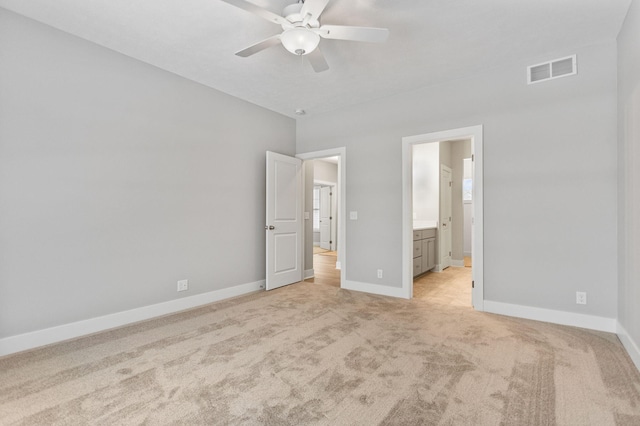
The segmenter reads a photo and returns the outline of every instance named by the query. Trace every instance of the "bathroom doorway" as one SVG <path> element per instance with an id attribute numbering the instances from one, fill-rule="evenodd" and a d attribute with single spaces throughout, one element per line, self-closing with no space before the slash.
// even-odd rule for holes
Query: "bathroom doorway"
<path id="1" fill-rule="evenodd" d="M 467 305 L 472 304 L 475 309 L 482 310 L 483 293 L 482 266 L 482 126 L 471 127 L 403 138 L 403 289 L 409 298 L 414 296 L 414 278 L 439 281 L 443 290 L 452 290 L 452 286 L 442 280 L 464 281 L 463 287 L 467 295 Z M 442 164 L 451 170 L 451 213 L 442 209 Z M 451 233 L 451 247 L 441 244 L 447 232 Z M 465 160 L 471 161 L 471 177 L 465 176 Z M 465 249 L 465 238 L 471 241 L 470 248 Z M 470 189 L 465 193 L 465 183 Z M 465 236 L 465 229 L 471 233 Z M 473 213 L 465 215 L 465 210 Z"/>

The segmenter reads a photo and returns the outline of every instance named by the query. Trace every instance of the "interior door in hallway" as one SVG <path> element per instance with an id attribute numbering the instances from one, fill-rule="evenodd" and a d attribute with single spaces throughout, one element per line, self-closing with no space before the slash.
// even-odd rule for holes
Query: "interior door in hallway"
<path id="1" fill-rule="evenodd" d="M 440 243 L 440 268 L 441 270 L 451 266 L 452 234 L 451 230 L 452 208 L 452 170 L 445 165 L 441 165 L 440 184 L 440 234 L 439 239 Z"/>
<path id="2" fill-rule="evenodd" d="M 299 159 L 267 151 L 266 158 L 266 224 L 265 228 L 266 236 L 266 291 L 302 280 L 302 175 L 301 171 L 302 161 Z"/>
<path id="3" fill-rule="evenodd" d="M 327 250 L 331 250 L 331 219 L 332 221 L 331 212 L 331 187 L 327 186 L 320 187 L 320 247 Z"/>

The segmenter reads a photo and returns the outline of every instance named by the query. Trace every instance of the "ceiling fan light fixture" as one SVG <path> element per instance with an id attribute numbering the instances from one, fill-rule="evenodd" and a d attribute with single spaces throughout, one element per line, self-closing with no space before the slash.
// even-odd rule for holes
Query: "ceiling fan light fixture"
<path id="1" fill-rule="evenodd" d="M 310 53 L 317 48 L 320 41 L 320 36 L 315 32 L 303 27 L 296 27 L 284 31 L 282 34 L 280 39 L 283 46 L 290 52 L 296 55 L 305 55 Z"/>

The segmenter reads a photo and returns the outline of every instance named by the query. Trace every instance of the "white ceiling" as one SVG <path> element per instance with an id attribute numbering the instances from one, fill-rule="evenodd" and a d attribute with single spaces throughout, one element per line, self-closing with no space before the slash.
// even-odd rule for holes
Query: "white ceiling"
<path id="1" fill-rule="evenodd" d="M 195 81 L 288 116 L 295 117 L 295 108 L 304 108 L 308 114 L 316 114 L 449 80 L 519 59 L 548 60 L 547 54 L 616 38 L 631 0 L 331 0 L 322 16 L 322 23 L 389 28 L 391 34 L 385 44 L 375 44 L 322 39 L 320 46 L 330 66 L 328 71 L 315 74 L 308 64 L 278 45 L 247 58 L 236 57 L 234 52 L 282 31 L 279 26 L 218 0 L 0 0 L 0 6 Z M 284 6 L 296 0 L 251 0 L 256 4 L 279 14 Z"/>

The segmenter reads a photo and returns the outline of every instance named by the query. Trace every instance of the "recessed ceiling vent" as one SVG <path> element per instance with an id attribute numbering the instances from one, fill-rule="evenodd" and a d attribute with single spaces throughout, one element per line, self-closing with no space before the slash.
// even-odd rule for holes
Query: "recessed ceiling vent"
<path id="1" fill-rule="evenodd" d="M 527 69 L 528 84 L 531 84 L 558 78 L 577 74 L 576 55 L 574 55 L 567 57 L 539 64 L 530 66 Z"/>

